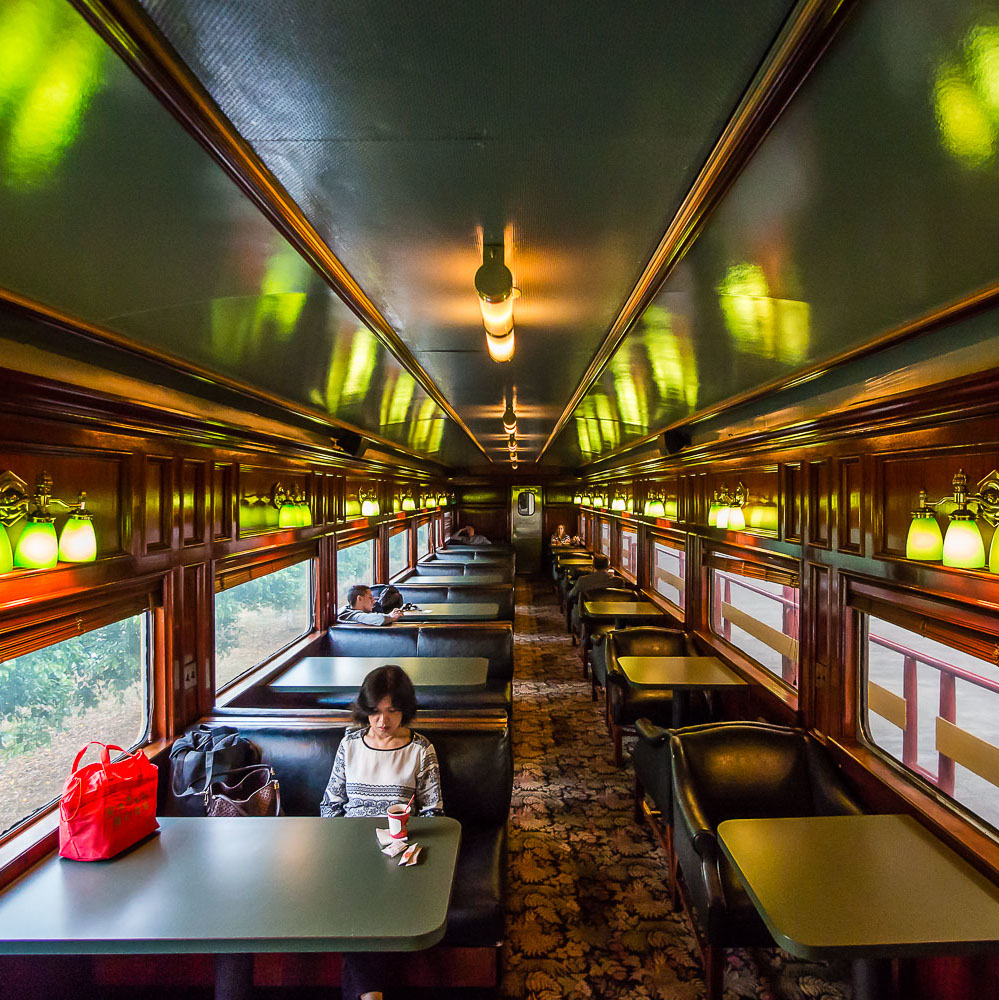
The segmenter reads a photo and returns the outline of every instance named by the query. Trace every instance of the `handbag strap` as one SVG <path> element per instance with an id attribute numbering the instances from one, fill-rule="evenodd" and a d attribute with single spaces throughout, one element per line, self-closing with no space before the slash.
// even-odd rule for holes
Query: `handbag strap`
<path id="1" fill-rule="evenodd" d="M 172 774 L 171 791 L 175 798 L 191 797 L 197 795 L 204 795 L 207 791 L 212 779 L 216 741 L 231 736 L 238 736 L 238 730 L 233 727 L 224 726 L 213 728 L 203 724 L 194 731 L 196 735 L 203 735 L 208 737 L 207 748 L 203 750 L 205 757 L 205 783 L 201 790 L 194 789 L 190 786 L 183 790 L 177 790 L 177 773 Z M 188 752 L 202 752 L 201 748 L 192 745 Z M 172 749 L 171 758 L 175 755 Z"/>
<path id="2" fill-rule="evenodd" d="M 268 771 L 269 781 L 263 786 L 252 794 L 256 794 L 269 784 L 273 785 L 275 796 L 276 808 L 275 815 L 281 816 L 281 802 L 280 783 L 272 767 L 265 764 L 259 764 L 231 770 L 227 774 L 237 774 L 241 772 L 250 772 L 264 768 Z M 239 803 L 227 796 L 214 796 L 210 784 L 203 792 L 206 808 L 213 797 L 224 797 L 236 808 L 245 814 Z"/>

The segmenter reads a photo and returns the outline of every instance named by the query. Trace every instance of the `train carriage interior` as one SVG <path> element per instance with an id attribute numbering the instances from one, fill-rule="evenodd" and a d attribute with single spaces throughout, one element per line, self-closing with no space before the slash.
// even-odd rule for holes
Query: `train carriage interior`
<path id="1" fill-rule="evenodd" d="M 0 901 L 0 997 L 349 997 L 355 968 L 374 967 L 388 997 L 957 1000 L 999 996 L 999 260 L 999 127 L 999 8 L 982 0 L 807 0 L 442 4 L 221 0 L 0 0 Z M 372 829 L 384 812 L 326 818 L 331 768 L 354 752 L 360 681 L 385 664 L 399 664 L 416 686 L 415 730 L 433 745 L 444 807 L 412 818 L 425 852 L 411 868 L 381 859 Z M 210 750 L 234 728 L 281 796 L 243 799 Z M 75 860 L 71 831 L 86 823 L 114 848 L 104 860 Z M 127 765 L 152 784 L 87 813 Z M 129 841 L 131 822 L 160 824 Z"/>

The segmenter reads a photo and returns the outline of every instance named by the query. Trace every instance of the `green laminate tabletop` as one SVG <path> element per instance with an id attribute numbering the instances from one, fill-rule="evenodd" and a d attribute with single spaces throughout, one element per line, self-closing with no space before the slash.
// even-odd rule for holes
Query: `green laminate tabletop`
<path id="1" fill-rule="evenodd" d="M 485 685 L 489 660 L 484 657 L 405 657 L 390 656 L 370 657 L 338 656 L 313 656 L 304 658 L 268 684 L 272 688 L 295 693 L 320 693 L 334 689 L 358 689 L 369 672 L 387 663 L 401 666 L 416 687 L 443 686 L 468 687 Z"/>
<path id="2" fill-rule="evenodd" d="M 726 820 L 717 827 L 721 848 L 740 876 L 760 914 L 779 945 L 791 953 L 808 959 L 849 958 L 883 958 L 982 950 L 999 951 L 999 890 L 911 817 L 896 815 L 840 816 Z"/>
<path id="3" fill-rule="evenodd" d="M 52 856 L 33 868 L 0 895 L 0 954 L 248 953 L 253 952 L 411 951 L 430 947 L 443 937 L 460 838 L 460 823 L 450 818 L 413 819 L 409 837 L 425 847 L 417 866 L 402 868 L 379 852 L 374 830 L 385 820 L 305 817 L 241 818 L 160 818 L 161 832 L 111 861 L 83 863 Z"/>
<path id="4" fill-rule="evenodd" d="M 418 602 L 418 610 L 407 610 L 399 621 L 400 625 L 408 622 L 461 621 L 474 620 L 485 621 L 498 619 L 499 607 L 497 603 L 474 603 L 454 602 L 437 604 Z"/>
<path id="5" fill-rule="evenodd" d="M 634 618 L 641 617 L 657 618 L 663 616 L 664 612 L 650 602 L 644 601 L 583 601 L 583 613 L 592 618 L 603 618 L 612 619 L 624 617 Z"/>
<path id="6" fill-rule="evenodd" d="M 469 586 L 507 584 L 512 586 L 511 579 L 500 574 L 484 573 L 474 573 L 465 575 L 435 576 L 420 574 L 414 574 L 398 582 L 416 586 Z"/>
<path id="7" fill-rule="evenodd" d="M 698 688 L 704 689 L 746 685 L 746 680 L 730 669 L 717 658 L 709 656 L 620 656 L 617 661 L 630 684 L 637 687 L 665 687 L 673 689 Z"/>

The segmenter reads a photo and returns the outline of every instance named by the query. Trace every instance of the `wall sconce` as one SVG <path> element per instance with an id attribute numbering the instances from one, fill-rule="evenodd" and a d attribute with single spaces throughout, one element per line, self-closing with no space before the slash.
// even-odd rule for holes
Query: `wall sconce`
<path id="1" fill-rule="evenodd" d="M 416 502 L 414 498 L 412 490 L 410 490 L 403 497 L 401 503 L 401 509 L 405 512 L 416 511 Z"/>
<path id="2" fill-rule="evenodd" d="M 85 509 L 86 492 L 81 491 L 77 503 L 68 503 L 51 495 L 52 480 L 46 471 L 39 475 L 34 494 L 30 495 L 25 482 L 9 470 L 0 474 L 0 572 L 7 572 L 14 568 L 53 568 L 59 561 L 75 563 L 91 562 L 96 559 L 96 537 L 92 521 L 92 514 Z M 50 505 L 71 512 L 58 538 L 55 528 L 56 515 L 50 512 Z M 7 530 L 22 518 L 26 518 L 16 545 L 12 550 Z"/>
<path id="3" fill-rule="evenodd" d="M 967 477 L 960 468 L 952 480 L 953 495 L 933 501 L 928 500 L 925 491 L 920 491 L 918 508 L 913 511 L 906 542 L 906 557 L 922 561 L 942 561 L 945 566 L 972 569 L 985 567 L 986 562 L 983 538 L 976 519 L 980 517 L 995 528 L 999 523 L 999 473 L 995 469 L 977 484 L 977 493 L 969 494 L 967 490 Z M 947 502 L 957 505 L 948 515 L 950 521 L 943 536 L 934 513 L 935 508 Z M 993 534 L 988 563 L 990 571 L 999 573 L 999 528 Z"/>
<path id="4" fill-rule="evenodd" d="M 583 501 L 583 497 L 581 493 L 575 492 L 572 498 L 572 503 L 578 505 L 582 505 Z"/>
<path id="5" fill-rule="evenodd" d="M 644 515 L 652 517 L 665 517 L 665 510 L 663 496 L 661 492 L 655 491 L 649 493 L 646 499 L 643 510 Z"/>
<path id="6" fill-rule="evenodd" d="M 439 493 L 437 497 L 437 503 L 439 507 L 446 507 L 448 504 L 448 498 L 447 494 L 443 493 Z"/>
<path id="7" fill-rule="evenodd" d="M 596 508 L 602 508 L 604 505 L 604 499 L 603 495 L 599 493 L 595 493 L 593 496 L 593 506 Z"/>
<path id="8" fill-rule="evenodd" d="M 611 510 L 616 512 L 625 511 L 627 504 L 625 496 L 620 494 L 616 494 L 611 501 Z"/>
<path id="9" fill-rule="evenodd" d="M 311 526 L 313 522 L 311 508 L 304 493 L 286 490 L 280 482 L 275 482 L 272 487 L 270 493 L 265 495 L 253 494 L 244 494 L 242 502 L 248 504 L 266 504 L 278 509 L 278 528 L 294 528 Z"/>
<path id="10" fill-rule="evenodd" d="M 483 247 L 483 263 L 476 272 L 474 280 L 486 333 L 487 348 L 492 359 L 497 362 L 507 362 L 512 358 L 515 346 L 513 312 L 513 302 L 520 292 L 514 287 L 512 273 L 504 264 L 504 248 L 502 244 L 488 244 Z"/>
<path id="11" fill-rule="evenodd" d="M 360 514 L 364 517 L 372 517 L 380 515 L 380 507 L 375 490 L 359 493 L 360 505 Z"/>
<path id="12" fill-rule="evenodd" d="M 746 524 L 744 509 L 749 496 L 744 485 L 740 480 L 734 493 L 729 493 L 727 487 L 723 486 L 713 496 L 708 515 L 708 525 L 729 530 L 745 530 Z"/>

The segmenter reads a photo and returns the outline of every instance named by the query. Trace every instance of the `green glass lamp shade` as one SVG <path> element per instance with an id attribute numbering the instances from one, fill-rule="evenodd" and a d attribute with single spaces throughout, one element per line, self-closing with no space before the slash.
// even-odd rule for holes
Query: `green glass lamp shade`
<path id="1" fill-rule="evenodd" d="M 632 513 L 634 512 L 634 501 L 632 498 L 628 498 L 626 502 L 625 508 L 627 512 Z"/>
<path id="2" fill-rule="evenodd" d="M 657 517 L 665 516 L 665 511 L 663 501 L 657 499 L 651 502 L 649 506 L 649 512 L 650 516 Z"/>
<path id="3" fill-rule="evenodd" d="M 986 563 L 984 545 L 980 530 L 975 522 L 973 515 L 954 512 L 944 538 L 942 556 L 944 566 L 963 568 L 983 568 Z"/>
<path id="4" fill-rule="evenodd" d="M 51 568 L 57 565 L 59 548 L 53 521 L 29 518 L 22 531 L 14 553 L 14 566 L 21 568 Z"/>
<path id="5" fill-rule="evenodd" d="M 299 525 L 303 527 L 311 526 L 313 522 L 312 519 L 311 508 L 307 503 L 303 502 L 298 505 L 299 515 Z"/>
<path id="6" fill-rule="evenodd" d="M 0 522 L 0 573 L 5 573 L 9 571 L 13 568 L 13 555 L 8 534 L 4 525 Z"/>
<path id="7" fill-rule="evenodd" d="M 582 495 L 577 493 L 573 496 L 572 500 L 573 504 L 581 505 L 583 501 Z"/>
<path id="8" fill-rule="evenodd" d="M 602 508 L 604 504 L 603 495 L 595 495 L 593 499 L 593 506 L 597 508 Z"/>
<path id="9" fill-rule="evenodd" d="M 749 513 L 748 524 L 750 528 L 772 531 L 777 531 L 777 506 L 755 505 L 749 508 Z"/>
<path id="10" fill-rule="evenodd" d="M 625 510 L 626 506 L 625 501 L 623 497 L 615 497 L 611 505 L 611 509 L 615 511 L 621 511 Z"/>
<path id="11" fill-rule="evenodd" d="M 730 508 L 726 505 L 719 504 L 718 507 L 715 518 L 715 526 L 719 528 L 728 529 Z"/>
<path id="12" fill-rule="evenodd" d="M 414 498 L 410 496 L 408 496 L 402 499 L 402 511 L 414 511 L 416 508 L 416 504 Z"/>
<path id="13" fill-rule="evenodd" d="M 360 511 L 361 515 L 366 517 L 377 516 L 379 513 L 379 505 L 377 501 L 372 499 L 365 499 L 361 504 Z"/>
<path id="14" fill-rule="evenodd" d="M 943 557 L 944 540 L 938 523 L 932 512 L 926 511 L 914 511 L 912 517 L 906 541 L 906 557 L 910 559 L 928 561 L 940 561 Z"/>
<path id="15" fill-rule="evenodd" d="M 75 563 L 91 562 L 96 560 L 97 549 L 95 532 L 92 520 L 88 515 L 75 514 L 70 516 L 63 528 L 59 540 L 58 557 L 60 561 Z"/>
<path id="16" fill-rule="evenodd" d="M 989 563 L 989 570 L 994 573 L 999 573 L 999 526 L 994 532 L 990 548 Z M 2 552 L 0 552 L 0 559 L 2 559 Z"/>
<path id="17" fill-rule="evenodd" d="M 298 505 L 291 503 L 283 503 L 279 509 L 278 526 L 282 528 L 294 528 L 299 526 L 300 520 Z"/>
<path id="18" fill-rule="evenodd" d="M 725 509 L 720 503 L 713 501 L 709 507 L 708 516 L 708 526 L 718 526 L 718 517 L 721 510 Z"/>
<path id="19" fill-rule="evenodd" d="M 448 500 L 447 496 L 443 494 L 439 494 L 437 499 L 438 503 L 438 506 L 443 507 L 447 506 Z"/>
<path id="20" fill-rule="evenodd" d="M 663 503 L 663 511 L 662 516 L 674 520 L 676 520 L 678 516 L 678 502 L 675 500 L 668 500 Z"/>
<path id="21" fill-rule="evenodd" d="M 593 506 L 593 496 L 588 494 L 583 496 L 583 504 L 587 506 Z"/>
<path id="22" fill-rule="evenodd" d="M 361 516 L 361 505 L 359 500 L 354 497 L 348 497 L 346 502 L 345 513 L 347 518 L 353 518 Z"/>
<path id="23" fill-rule="evenodd" d="M 746 522 L 744 512 L 742 508 L 737 506 L 732 506 L 728 508 L 728 518 L 727 527 L 731 530 L 740 530 L 746 528 Z"/>

